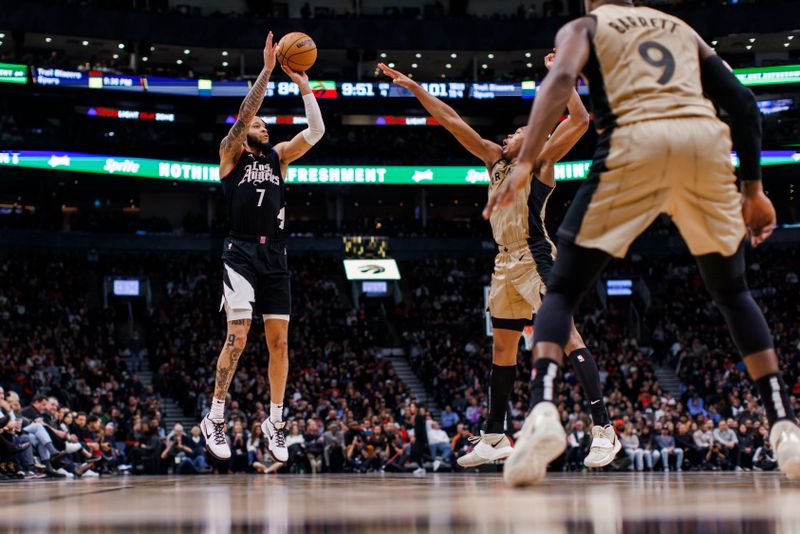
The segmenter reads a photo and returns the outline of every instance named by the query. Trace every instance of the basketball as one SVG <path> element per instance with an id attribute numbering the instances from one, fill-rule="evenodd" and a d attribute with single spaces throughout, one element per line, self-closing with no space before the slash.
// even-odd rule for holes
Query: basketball
<path id="1" fill-rule="evenodd" d="M 317 48 L 312 38 L 306 34 L 301 32 L 291 32 L 283 37 L 279 42 L 279 47 L 277 58 L 280 64 L 284 65 L 297 72 L 303 72 L 309 69 L 315 63 L 317 56 Z"/>

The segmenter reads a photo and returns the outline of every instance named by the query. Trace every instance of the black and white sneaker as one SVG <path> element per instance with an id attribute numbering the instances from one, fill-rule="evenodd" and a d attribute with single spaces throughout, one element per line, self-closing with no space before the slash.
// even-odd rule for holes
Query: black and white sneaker
<path id="1" fill-rule="evenodd" d="M 208 415 L 201 420 L 200 427 L 205 439 L 207 451 L 215 458 L 219 460 L 227 460 L 231 458 L 231 452 L 225 431 L 225 423 L 224 419 L 211 419 Z"/>
<path id="2" fill-rule="evenodd" d="M 264 435 L 267 438 L 268 450 L 275 460 L 282 463 L 288 461 L 288 450 L 286 444 L 284 431 L 286 423 L 282 421 L 274 424 L 269 416 L 262 424 L 261 428 Z"/>

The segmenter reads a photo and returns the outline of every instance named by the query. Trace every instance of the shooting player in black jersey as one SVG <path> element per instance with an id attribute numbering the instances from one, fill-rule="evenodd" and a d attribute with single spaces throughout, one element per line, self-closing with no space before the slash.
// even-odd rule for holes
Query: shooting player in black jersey
<path id="1" fill-rule="evenodd" d="M 226 311 L 228 324 L 226 339 L 217 362 L 215 388 L 209 414 L 202 419 L 201 428 L 205 436 L 207 449 L 214 457 L 224 460 L 230 458 L 231 452 L 225 433 L 224 405 L 229 387 L 245 345 L 253 314 L 262 314 L 269 353 L 270 413 L 262 425 L 269 451 L 277 461 L 284 462 L 288 459 L 282 418 L 283 400 L 288 372 L 287 334 L 291 308 L 290 280 L 283 234 L 285 219 L 285 176 L 288 165 L 303 156 L 324 135 L 324 126 L 319 107 L 309 85 L 307 75 L 282 66 L 285 73 L 300 87 L 309 127 L 288 141 L 272 146 L 266 124 L 255 115 L 261 107 L 269 79 L 276 62 L 277 48 L 269 32 L 264 51 L 264 67 L 241 105 L 237 119 L 220 145 L 220 176 L 230 215 L 229 237 L 225 240 L 222 259 L 224 264 L 222 308 Z"/>

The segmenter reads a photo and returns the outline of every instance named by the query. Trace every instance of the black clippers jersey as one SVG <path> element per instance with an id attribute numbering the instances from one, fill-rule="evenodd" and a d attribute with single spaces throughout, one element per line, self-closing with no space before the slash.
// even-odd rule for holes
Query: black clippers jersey
<path id="1" fill-rule="evenodd" d="M 235 166 L 230 173 L 221 179 L 228 206 L 230 221 L 230 231 L 233 236 L 265 236 L 270 239 L 282 238 L 285 219 L 285 183 L 281 175 L 280 158 L 274 149 L 261 157 L 243 149 Z"/>

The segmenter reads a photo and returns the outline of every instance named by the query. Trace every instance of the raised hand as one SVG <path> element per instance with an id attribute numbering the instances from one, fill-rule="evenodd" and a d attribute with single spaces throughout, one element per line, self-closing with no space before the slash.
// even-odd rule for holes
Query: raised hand
<path id="1" fill-rule="evenodd" d="M 383 63 L 378 63 L 378 67 L 384 74 L 392 79 L 394 83 L 403 87 L 409 89 L 418 84 L 404 74 L 396 70 L 389 67 Z"/>
<path id="2" fill-rule="evenodd" d="M 545 56 L 544 61 L 545 65 L 548 70 L 549 71 L 554 63 L 556 54 L 556 50 L 554 47 L 551 52 Z"/>
<path id="3" fill-rule="evenodd" d="M 293 70 L 289 67 L 285 65 L 281 65 L 282 69 L 293 82 L 302 87 L 304 85 L 308 85 L 309 81 L 307 74 L 304 72 L 297 72 Z"/>
<path id="4" fill-rule="evenodd" d="M 270 31 L 268 34 L 263 52 L 264 64 L 266 70 L 271 71 L 274 69 L 276 62 L 276 54 L 278 49 L 277 45 L 273 45 L 273 33 Z"/>

